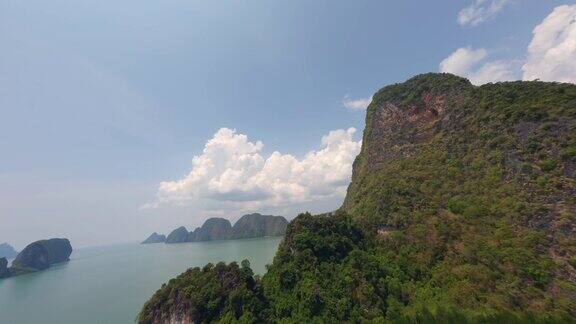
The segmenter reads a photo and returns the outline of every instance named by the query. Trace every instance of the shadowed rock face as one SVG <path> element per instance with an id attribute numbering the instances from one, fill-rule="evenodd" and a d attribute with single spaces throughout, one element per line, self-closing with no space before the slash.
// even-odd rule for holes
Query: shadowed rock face
<path id="1" fill-rule="evenodd" d="M 145 240 L 140 244 L 142 244 L 164 243 L 166 240 L 166 236 L 162 234 L 157 234 L 159 233 L 154 232 Z"/>
<path id="2" fill-rule="evenodd" d="M 389 241 L 392 232 L 413 233 L 418 226 L 429 228 L 437 221 L 445 226 L 469 224 L 463 232 L 471 238 L 465 240 L 460 232 L 451 243 L 440 243 L 445 253 L 459 262 L 466 259 L 464 246 L 475 246 L 480 238 L 490 243 L 503 238 L 485 233 L 510 233 L 509 241 L 530 234 L 543 239 L 532 246 L 517 248 L 523 244 L 518 241 L 510 245 L 532 255 L 531 263 L 554 264 L 554 272 L 541 267 L 546 275 L 573 284 L 576 280 L 575 244 L 576 226 L 576 86 L 568 84 L 537 82 L 508 82 L 475 87 L 466 80 L 451 75 L 431 74 L 415 77 L 404 83 L 388 86 L 377 92 L 368 108 L 361 152 L 354 163 L 352 180 L 342 208 L 367 228 Z M 573 303 L 576 299 L 561 284 L 551 281 L 543 294 L 560 298 L 566 294 Z M 526 286 L 534 284 L 528 276 L 522 276 Z M 419 240 L 411 238 L 405 245 L 419 244 Z M 515 264 L 516 269 L 524 269 L 525 265 Z M 451 251 L 452 246 L 460 247 Z"/>
<path id="3" fill-rule="evenodd" d="M 7 265 L 8 263 L 6 258 L 2 257 L 1 259 L 0 257 L 0 278 L 4 278 L 8 276 L 9 275 L 9 271 L 7 267 Z"/>
<path id="4" fill-rule="evenodd" d="M 27 246 L 23 251 L 19 253 L 15 260 L 14 260 L 10 269 L 12 275 L 42 270 L 46 269 L 51 265 L 57 263 L 68 261 L 72 251 L 72 247 L 69 240 L 61 238 L 55 238 L 53 239 L 43 240 L 34 242 Z"/>
<path id="5" fill-rule="evenodd" d="M 387 87 L 376 94 L 366 117 L 367 128 L 363 139 L 367 141 L 363 148 L 362 158 L 364 158 L 368 169 L 373 170 L 379 169 L 394 160 L 411 157 L 418 153 L 418 146 L 430 141 L 434 136 L 443 130 L 455 113 L 461 111 L 467 95 L 473 87 L 467 80 L 455 77 L 450 79 L 446 87 L 430 88 L 416 92 L 410 99 L 395 97 L 394 88 L 407 87 L 402 84 Z M 389 96 L 386 91 L 393 93 Z"/>

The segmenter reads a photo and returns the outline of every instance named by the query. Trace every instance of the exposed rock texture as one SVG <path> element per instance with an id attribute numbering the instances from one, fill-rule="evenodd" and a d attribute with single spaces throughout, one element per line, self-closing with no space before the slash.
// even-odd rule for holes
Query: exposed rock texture
<path id="1" fill-rule="evenodd" d="M 145 240 L 140 244 L 145 244 L 162 243 L 166 242 L 166 236 L 162 234 L 157 234 L 159 233 L 154 232 Z"/>
<path id="2" fill-rule="evenodd" d="M 174 230 L 168 235 L 166 239 L 166 243 L 178 243 L 189 242 L 189 234 L 187 230 L 184 226 L 182 226 Z"/>
<path id="3" fill-rule="evenodd" d="M 284 235 L 288 222 L 283 216 L 262 215 L 258 213 L 243 215 L 233 226 L 230 237 L 234 239 L 243 238 L 248 238 Z"/>
<path id="4" fill-rule="evenodd" d="M 444 74 L 429 74 L 415 77 L 404 83 L 388 86 L 377 92 L 368 108 L 361 152 L 354 163 L 352 180 L 342 208 L 367 229 L 378 233 L 378 229 L 393 228 L 394 233 L 379 236 L 391 246 L 417 246 L 426 240 L 426 245 L 417 251 L 421 254 L 436 255 L 425 269 L 433 276 L 459 268 L 477 269 L 456 275 L 458 279 L 443 286 L 444 295 L 460 307 L 464 303 L 448 293 L 468 285 L 475 286 L 473 296 L 482 294 L 496 298 L 506 295 L 508 309 L 555 311 L 553 306 L 535 306 L 548 298 L 553 304 L 576 305 L 576 142 L 576 85 L 540 82 L 508 82 L 474 87 L 466 79 Z M 548 279 L 543 281 L 525 272 L 530 263 Z M 492 278 L 494 286 L 477 283 L 480 276 Z M 521 286 L 532 294 L 516 294 L 515 289 Z M 486 300 L 476 307 L 496 307 Z M 489 253 L 490 262 L 478 254 Z M 477 258 L 471 258 L 467 253 L 474 250 Z M 562 306 L 555 310 L 561 312 L 569 308 Z"/>
<path id="5" fill-rule="evenodd" d="M 58 238 L 37 241 L 28 245 L 25 249 L 21 251 L 13 262 L 10 271 L 12 275 L 38 271 L 47 269 L 51 265 L 57 263 L 68 261 L 72 251 L 72 247 L 68 239 Z"/>
<path id="6" fill-rule="evenodd" d="M 0 244 L 0 257 L 4 257 L 7 259 L 13 259 L 17 256 L 18 252 L 10 245 L 7 243 L 4 243 Z"/>

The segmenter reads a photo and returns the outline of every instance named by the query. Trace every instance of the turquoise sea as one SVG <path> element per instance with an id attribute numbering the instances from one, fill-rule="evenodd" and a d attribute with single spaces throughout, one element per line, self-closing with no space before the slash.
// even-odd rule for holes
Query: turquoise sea
<path id="1" fill-rule="evenodd" d="M 202 266 L 209 262 L 250 260 L 254 272 L 264 274 L 265 264 L 271 263 L 281 237 L 269 238 L 173 244 L 153 244 L 149 245 L 129 244 L 78 249 L 74 251 L 69 262 L 53 266 L 46 271 L 0 280 L 0 323 L 4 324 L 53 323 L 57 324 L 78 323 L 134 323 L 136 316 L 144 302 L 166 281 L 193 266 Z"/>

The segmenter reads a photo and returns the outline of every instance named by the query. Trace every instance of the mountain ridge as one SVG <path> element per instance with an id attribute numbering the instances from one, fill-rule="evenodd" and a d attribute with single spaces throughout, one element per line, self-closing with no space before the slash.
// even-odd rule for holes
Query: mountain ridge
<path id="1" fill-rule="evenodd" d="M 237 220 L 233 227 L 228 219 L 222 218 L 210 218 L 205 221 L 203 225 L 189 232 L 183 225 L 172 231 L 166 239 L 148 243 L 163 243 L 172 244 L 176 243 L 197 242 L 216 240 L 220 240 L 252 238 L 283 235 L 287 226 L 288 222 L 283 216 L 265 215 L 259 213 L 245 214 Z M 155 235 L 161 236 L 154 232 L 149 238 Z"/>

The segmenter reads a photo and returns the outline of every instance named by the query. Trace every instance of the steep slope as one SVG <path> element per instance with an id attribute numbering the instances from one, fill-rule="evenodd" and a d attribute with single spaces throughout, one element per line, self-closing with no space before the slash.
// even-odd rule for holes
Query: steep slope
<path id="1" fill-rule="evenodd" d="M 508 82 L 475 87 L 465 79 L 447 74 L 425 74 L 402 83 L 385 87 L 376 93 L 368 109 L 361 153 L 355 161 L 352 180 L 342 208 L 337 212 L 320 216 L 302 214 L 290 223 L 273 263 L 259 282 L 268 308 L 257 316 L 270 322 L 413 321 L 426 322 L 573 322 L 576 317 L 576 85 L 536 82 Z M 218 316 L 238 318 L 246 313 L 226 313 Z M 206 288 L 203 293 L 210 294 L 212 289 Z"/>
<path id="2" fill-rule="evenodd" d="M 221 240 L 228 239 L 232 228 L 231 223 L 227 219 L 221 218 L 211 218 L 206 220 L 202 226 L 198 228 L 196 228 L 189 238 L 190 241 L 200 241 Z"/>
<path id="3" fill-rule="evenodd" d="M 262 282 L 275 319 L 306 319 L 316 317 L 332 320 L 365 319 L 458 321 L 479 320 L 513 322 L 534 319 L 555 321 L 573 319 L 576 307 L 576 244 L 574 234 L 575 225 L 576 89 L 575 85 L 533 82 L 513 82 L 474 87 L 467 80 L 450 75 L 429 74 L 416 77 L 404 83 L 383 88 L 374 97 L 368 109 L 362 150 L 355 162 L 352 182 L 340 214 L 329 217 L 300 216 L 290 224 L 285 240 Z M 362 231 L 364 238 L 359 241 L 353 231 L 322 231 L 325 227 L 346 228 L 346 217 L 346 213 Z"/>

